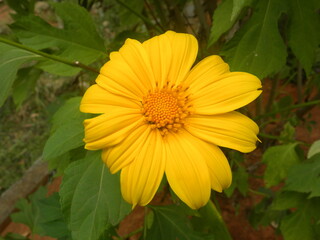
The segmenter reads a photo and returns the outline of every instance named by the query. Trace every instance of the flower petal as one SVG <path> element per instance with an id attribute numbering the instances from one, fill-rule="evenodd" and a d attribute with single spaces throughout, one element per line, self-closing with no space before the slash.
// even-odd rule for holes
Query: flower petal
<path id="1" fill-rule="evenodd" d="M 162 71 L 161 76 L 161 82 L 166 81 L 177 85 L 181 83 L 185 78 L 187 74 L 192 66 L 196 58 L 198 51 L 198 44 L 196 38 L 190 34 L 176 33 L 172 31 L 168 31 L 157 39 L 151 40 L 150 42 L 146 41 L 145 45 L 150 57 L 152 64 L 153 70 L 158 69 L 162 69 L 157 71 Z M 164 57 L 162 56 L 163 52 L 158 52 L 163 50 L 163 48 L 167 46 L 166 40 L 167 41 L 169 40 L 171 47 L 167 49 Z M 167 77 L 165 80 L 165 75 Z M 161 44 L 163 47 L 160 47 Z"/>
<path id="2" fill-rule="evenodd" d="M 149 56 L 144 48 L 140 42 L 131 39 L 127 39 L 125 43 L 118 52 L 112 52 L 110 55 L 110 60 L 101 68 L 99 77 L 96 81 L 98 84 L 114 93 L 127 95 L 131 97 L 132 94 L 140 98 L 140 99 L 151 89 L 155 86 L 155 82 L 154 77 L 150 63 Z M 101 77 L 102 74 L 105 78 Z"/>
<path id="3" fill-rule="evenodd" d="M 172 50 L 170 41 L 167 35 L 168 34 L 161 34 L 163 35 L 156 36 L 144 42 L 143 41 L 143 46 L 146 50 L 150 57 L 150 61 L 154 75 L 155 80 L 160 88 L 164 86 L 165 85 L 167 81 L 172 59 Z"/>
<path id="4" fill-rule="evenodd" d="M 199 91 L 209 85 L 216 81 L 220 80 L 220 76 L 223 74 L 229 73 L 229 65 L 223 61 L 221 57 L 217 55 L 213 55 L 208 57 L 207 57 L 201 61 L 194 67 L 192 69 L 188 75 L 186 80 L 185 81 L 186 85 L 189 86 L 192 91 L 195 92 Z"/>
<path id="5" fill-rule="evenodd" d="M 200 140 L 194 137 L 187 132 L 183 130 L 176 134 L 172 133 L 168 134 L 165 139 L 165 143 L 167 155 L 167 159 L 165 172 L 169 183 L 172 189 L 183 202 L 193 209 L 199 208 L 205 205 L 209 200 L 211 191 L 211 182 L 209 174 L 208 167 L 206 163 L 205 156 L 201 154 L 202 149 L 197 147 Z"/>
<path id="6" fill-rule="evenodd" d="M 130 203 L 135 207 L 138 204 L 143 206 L 147 204 L 151 201 L 155 194 L 159 186 L 163 176 L 165 165 L 165 157 L 164 153 L 162 137 L 158 130 L 154 130 L 146 137 L 145 142 L 139 150 L 139 152 L 133 162 L 129 165 L 123 168 L 121 172 L 121 188 L 122 194 L 124 199 Z"/>
<path id="7" fill-rule="evenodd" d="M 85 136 L 84 140 L 86 144 L 85 148 L 89 150 L 96 150 L 101 149 L 120 143 L 123 139 L 127 137 L 129 133 L 139 126 L 144 124 L 144 117 L 141 115 L 140 110 L 135 109 L 123 108 L 115 107 L 113 111 L 101 115 L 84 121 L 85 131 Z"/>
<path id="8" fill-rule="evenodd" d="M 215 146 L 215 145 L 204 142 L 199 142 L 199 148 L 202 149 L 202 154 L 205 155 L 205 159 L 209 170 L 209 173 L 211 181 L 211 188 L 215 190 L 215 191 L 222 192 L 222 190 L 228 188 L 231 184 L 232 179 L 232 175 L 229 163 L 227 159 L 224 154 L 219 147 Z"/>
<path id="9" fill-rule="evenodd" d="M 136 157 L 145 143 L 146 139 L 150 132 L 151 128 L 146 124 L 145 124 L 132 131 L 121 143 L 109 148 L 102 150 L 102 158 L 109 168 L 112 175 L 132 162 Z"/>
<path id="10" fill-rule="evenodd" d="M 195 114 L 202 114 L 206 115 L 226 113 L 242 107 L 255 99 L 260 95 L 262 91 L 257 89 L 259 89 L 262 87 L 259 79 L 253 75 L 248 73 L 240 72 L 233 72 L 225 74 L 219 76 L 219 79 L 214 79 L 211 84 L 207 80 L 206 86 L 196 91 L 191 88 L 189 89 L 191 93 L 190 98 L 190 103 L 193 105 Z"/>
<path id="11" fill-rule="evenodd" d="M 257 134 L 259 129 L 255 122 L 243 115 L 237 112 L 233 111 L 225 114 L 209 116 L 201 115 L 197 115 L 190 117 L 186 119 L 187 123 L 185 126 L 186 130 L 196 137 L 203 139 L 205 141 L 212 143 L 216 145 L 233 149 L 237 150 L 244 153 L 252 151 L 256 148 Z"/>
<path id="12" fill-rule="evenodd" d="M 118 106 L 120 107 L 140 109 L 141 107 L 138 102 L 136 102 L 130 99 L 117 95 L 113 94 L 96 84 L 95 84 L 88 88 L 83 97 L 80 106 L 80 111 L 90 113 L 105 113 L 109 112 L 114 109 L 114 106 Z"/>

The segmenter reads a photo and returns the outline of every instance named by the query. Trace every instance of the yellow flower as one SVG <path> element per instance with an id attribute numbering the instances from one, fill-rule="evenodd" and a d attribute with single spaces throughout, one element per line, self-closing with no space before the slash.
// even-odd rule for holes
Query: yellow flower
<path id="1" fill-rule="evenodd" d="M 242 72 L 229 72 L 229 66 L 218 56 L 209 56 L 201 61 L 191 69 L 198 52 L 198 42 L 192 35 L 169 32 L 152 38 L 142 43 L 128 38 L 119 51 L 110 53 L 110 60 L 102 67 L 94 85 L 87 90 L 81 102 L 80 110 L 89 113 L 102 113 L 99 116 L 85 120 L 85 148 L 89 150 L 102 149 L 102 158 L 112 173 L 121 172 L 121 189 L 124 199 L 135 206 L 148 204 L 154 196 L 165 173 L 171 188 L 181 200 L 194 209 L 204 206 L 210 198 L 211 188 L 219 192 L 230 186 L 232 177 L 229 164 L 219 146 L 235 149 L 242 152 L 250 152 L 256 148 L 258 126 L 250 119 L 235 110 L 251 102 L 260 95 L 261 82 L 256 76 Z"/>

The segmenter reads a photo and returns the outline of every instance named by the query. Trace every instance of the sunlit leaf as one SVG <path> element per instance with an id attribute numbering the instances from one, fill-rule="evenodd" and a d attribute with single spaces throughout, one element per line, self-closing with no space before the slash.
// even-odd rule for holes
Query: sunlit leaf
<path id="1" fill-rule="evenodd" d="M 285 5 L 284 1 L 272 0 L 267 0 L 263 1 L 257 1 L 257 5 L 253 9 L 253 15 L 250 19 L 236 34 L 225 46 L 222 54 L 226 56 L 232 70 L 249 72 L 254 74 L 261 78 L 265 77 L 280 70 L 285 65 L 287 53 L 286 52 L 286 47 L 280 34 L 278 27 L 278 20 L 282 12 L 285 12 Z"/>
<path id="2" fill-rule="evenodd" d="M 236 20 L 236 19 L 244 7 L 249 6 L 252 0 L 233 0 L 233 6 L 232 11 L 231 18 L 230 20 L 232 21 Z"/>
<path id="3" fill-rule="evenodd" d="M 319 46 L 320 42 L 320 33 L 319 29 L 320 23 L 320 17 L 315 5 L 313 1 L 297 0 L 288 0 L 290 22 L 288 36 L 289 37 L 288 42 L 293 52 L 297 57 L 300 62 L 307 73 L 310 74 L 311 68 L 315 59 L 315 49 Z"/>
<path id="4" fill-rule="evenodd" d="M 286 178 L 289 170 L 292 166 L 299 163 L 300 161 L 299 157 L 295 149 L 298 143 L 292 143 L 292 144 L 273 146 L 267 149 L 263 156 L 263 162 L 267 164 L 267 167 L 264 175 L 264 179 L 267 187 L 276 185 Z"/>
<path id="5" fill-rule="evenodd" d="M 315 154 L 320 153 L 320 140 L 318 140 L 314 142 L 309 149 L 307 156 L 309 158 L 313 157 Z"/>
<path id="6" fill-rule="evenodd" d="M 67 152 L 80 146 L 84 145 L 83 139 L 84 137 L 84 133 L 83 124 L 80 122 L 67 122 L 67 123 L 58 128 L 49 138 L 46 143 L 43 152 L 43 158 L 47 160 L 57 157 Z"/>
<path id="7" fill-rule="evenodd" d="M 120 191 L 119 175 L 112 175 L 102 161 L 100 155 L 100 151 L 89 152 L 85 159 L 79 160 L 72 163 L 66 170 L 60 193 L 62 208 L 64 214 L 68 220 L 70 228 L 72 232 L 72 236 L 74 240 L 94 240 L 99 239 L 100 235 L 111 225 L 117 225 L 131 209 L 130 205 L 123 200 Z"/>
<path id="8" fill-rule="evenodd" d="M 56 112 L 53 117 L 52 122 L 52 132 L 44 147 L 43 154 L 44 159 L 56 162 L 55 158 L 56 158 L 66 153 L 71 150 L 84 145 L 83 139 L 84 137 L 84 132 L 83 121 L 88 115 L 80 112 L 79 108 L 81 97 L 75 97 L 67 100 Z"/>

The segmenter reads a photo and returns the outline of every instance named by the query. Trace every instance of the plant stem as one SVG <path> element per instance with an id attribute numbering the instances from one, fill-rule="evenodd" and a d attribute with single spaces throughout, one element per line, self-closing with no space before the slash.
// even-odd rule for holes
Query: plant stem
<path id="1" fill-rule="evenodd" d="M 298 94 L 297 92 L 298 98 L 298 103 L 302 103 L 303 99 L 303 91 L 302 87 L 303 89 L 302 76 L 302 68 L 300 63 L 298 63 L 297 76 L 297 86 Z"/>
<path id="2" fill-rule="evenodd" d="M 17 48 L 22 49 L 26 51 L 31 52 L 42 57 L 50 59 L 54 61 L 60 62 L 70 66 L 80 68 L 99 74 L 99 70 L 96 69 L 81 63 L 79 61 L 75 61 L 73 62 L 68 60 L 54 55 L 48 54 L 44 52 L 34 49 L 28 47 L 19 43 L 15 42 L 5 38 L 0 37 L 0 42 L 13 46 Z"/>
<path id="3" fill-rule="evenodd" d="M 281 112 L 288 111 L 299 108 L 312 106 L 315 105 L 320 104 L 320 100 L 313 100 L 315 101 L 311 101 L 303 103 L 290 106 L 285 108 L 279 109 L 280 110 L 270 112 L 265 114 L 259 115 L 256 118 L 255 116 L 255 120 L 261 119 L 262 118 L 271 116 Z"/>
<path id="4" fill-rule="evenodd" d="M 118 240 L 125 240 L 130 238 L 130 237 L 135 235 L 143 231 L 143 229 L 145 228 L 141 227 L 137 229 L 122 237 L 119 237 Z"/>
<path id="5" fill-rule="evenodd" d="M 272 82 L 271 90 L 270 94 L 266 108 L 266 112 L 270 111 L 271 108 L 277 94 L 276 94 L 277 92 L 279 80 L 278 75 Z"/>
<path id="6" fill-rule="evenodd" d="M 128 10 L 139 18 L 144 22 L 146 26 L 149 26 L 153 28 L 159 33 L 163 33 L 162 29 L 161 29 L 156 25 L 155 25 L 146 17 L 136 11 L 129 6 L 125 3 L 119 0 L 116 0 L 116 2 L 120 4 L 120 5 Z"/>

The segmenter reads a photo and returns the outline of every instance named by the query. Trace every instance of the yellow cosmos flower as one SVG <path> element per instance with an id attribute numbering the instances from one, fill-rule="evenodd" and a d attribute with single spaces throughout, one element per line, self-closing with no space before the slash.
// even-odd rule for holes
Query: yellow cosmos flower
<path id="1" fill-rule="evenodd" d="M 242 72 L 229 72 L 229 66 L 218 56 L 209 56 L 201 61 L 191 69 L 198 52 L 198 42 L 192 35 L 169 32 L 152 38 L 142 43 L 128 38 L 119 51 L 110 53 L 110 60 L 102 67 L 94 85 L 87 90 L 82 100 L 80 108 L 82 112 L 102 114 L 94 118 L 85 120 L 85 148 L 89 150 L 102 149 L 102 158 L 112 173 L 121 172 L 121 189 L 124 199 L 134 205 L 146 205 L 151 201 L 157 190 L 162 179 L 165 174 L 172 189 L 181 200 L 194 209 L 204 206 L 210 198 L 211 188 L 219 192 L 230 186 L 232 177 L 230 167 L 226 158 L 218 146 L 225 147 L 248 153 L 256 148 L 258 126 L 250 119 L 235 110 L 251 102 L 260 95 L 261 82 L 256 76 Z"/>

